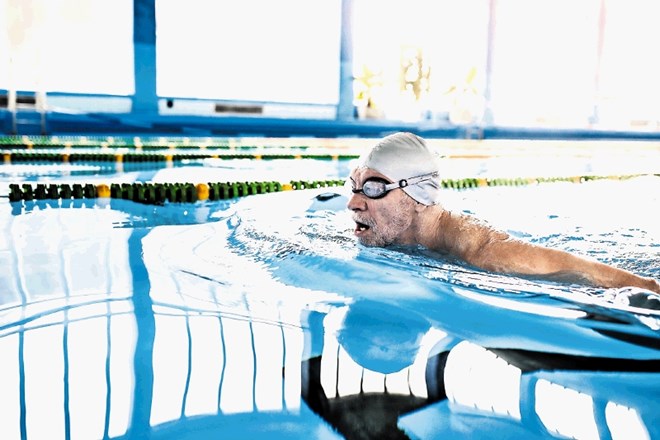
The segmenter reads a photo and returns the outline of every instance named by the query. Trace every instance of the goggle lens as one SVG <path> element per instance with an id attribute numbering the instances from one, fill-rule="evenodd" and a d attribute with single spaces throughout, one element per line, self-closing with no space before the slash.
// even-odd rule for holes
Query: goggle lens
<path id="1" fill-rule="evenodd" d="M 362 191 L 364 194 L 366 196 L 373 199 L 382 197 L 388 192 L 386 188 L 386 182 L 379 180 L 371 180 L 367 179 L 363 184 Z"/>

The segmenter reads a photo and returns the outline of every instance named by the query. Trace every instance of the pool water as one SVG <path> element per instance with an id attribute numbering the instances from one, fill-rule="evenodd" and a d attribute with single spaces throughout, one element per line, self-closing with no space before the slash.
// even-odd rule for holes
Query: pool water
<path id="1" fill-rule="evenodd" d="M 4 439 L 77 438 L 83 439 L 316 438 L 324 439 L 555 438 L 660 438 L 660 312 L 652 308 L 655 296 L 635 289 L 603 289 L 487 273 L 422 249 L 366 248 L 356 243 L 342 188 L 322 188 L 251 196 L 232 200 L 151 206 L 113 199 L 0 203 L 4 234 L 1 242 L 0 353 L 5 362 L 0 378 L 0 437 Z M 660 177 L 648 176 L 625 180 L 604 180 L 577 184 L 561 182 L 519 187 L 494 187 L 444 192 L 447 207 L 477 216 L 526 240 L 574 252 L 660 279 L 660 225 L 657 220 Z M 55 169 L 43 174 L 27 167 L 4 169 L 3 180 L 105 181 L 242 180 L 346 178 L 349 162 L 302 160 L 295 167 L 271 161 L 208 162 L 166 169 L 128 170 L 78 174 Z"/>

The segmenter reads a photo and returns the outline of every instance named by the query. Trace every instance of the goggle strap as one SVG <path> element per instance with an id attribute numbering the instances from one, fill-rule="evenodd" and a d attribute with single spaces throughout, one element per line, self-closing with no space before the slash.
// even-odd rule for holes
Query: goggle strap
<path id="1" fill-rule="evenodd" d="M 403 188 L 407 186 L 414 185 L 423 181 L 425 181 L 438 176 L 438 172 L 434 172 L 422 175 L 413 177 L 407 179 L 403 179 L 399 181 L 399 187 Z"/>

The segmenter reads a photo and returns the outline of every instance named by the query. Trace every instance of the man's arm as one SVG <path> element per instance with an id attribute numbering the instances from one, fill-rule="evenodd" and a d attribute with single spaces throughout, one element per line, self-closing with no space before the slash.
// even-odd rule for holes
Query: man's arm
<path id="1" fill-rule="evenodd" d="M 447 250 L 469 263 L 486 270 L 521 275 L 534 275 L 606 288 L 637 287 L 649 290 L 660 294 L 660 285 L 655 279 L 642 277 L 625 270 L 560 250 L 543 247 L 513 238 L 504 232 L 495 230 L 484 224 L 466 217 L 453 217 L 457 224 L 448 230 L 450 237 L 447 241 Z"/>
<path id="2" fill-rule="evenodd" d="M 660 293 L 660 285 L 656 280 L 639 276 L 626 270 L 578 256 L 567 252 L 526 243 L 512 238 L 488 242 L 486 246 L 482 249 L 481 258 L 476 258 L 474 264 L 488 270 L 526 275 L 539 275 L 546 276 L 556 279 L 581 283 L 606 288 L 637 287 Z"/>

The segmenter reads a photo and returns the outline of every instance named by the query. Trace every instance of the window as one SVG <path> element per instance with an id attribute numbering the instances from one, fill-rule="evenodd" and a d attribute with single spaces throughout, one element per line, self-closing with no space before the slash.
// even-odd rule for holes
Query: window
<path id="1" fill-rule="evenodd" d="M 613 0 L 605 2 L 606 10 L 598 99 L 598 120 L 600 124 L 614 128 L 633 129 L 657 128 L 660 121 L 660 109 L 657 104 L 660 100 L 660 67 L 654 54 L 660 37 L 660 27 L 656 24 L 660 13 L 660 4 L 654 0 L 637 0 L 631 1 Z"/>
<path id="2" fill-rule="evenodd" d="M 134 90 L 133 67 L 133 2 L 129 0 L 0 0 L 0 89 L 36 91 L 131 95 Z"/>
<path id="3" fill-rule="evenodd" d="M 341 8 L 341 0 L 310 1 L 304 0 L 190 0 L 185 2 L 177 0 L 156 0 L 157 53 L 157 91 L 159 96 L 291 103 L 334 104 L 338 103 L 339 89 Z"/>
<path id="4" fill-rule="evenodd" d="M 414 0 L 387 2 L 376 0 L 354 0 L 353 22 L 355 94 L 358 111 L 362 107 L 368 107 L 374 117 L 381 117 L 416 121 L 423 117 L 435 115 L 450 115 L 455 119 L 466 116 L 478 118 L 479 108 L 484 91 L 489 5 L 488 0 L 464 0 L 460 1 Z"/>
<path id="5" fill-rule="evenodd" d="M 569 0 L 535 1 L 519 0 L 499 0 L 496 4 L 496 26 L 493 50 L 492 96 L 491 105 L 495 125 L 556 127 L 561 126 L 586 126 L 593 113 L 598 34 L 599 0 L 588 0 L 577 2 Z"/>

